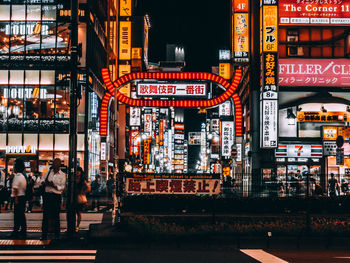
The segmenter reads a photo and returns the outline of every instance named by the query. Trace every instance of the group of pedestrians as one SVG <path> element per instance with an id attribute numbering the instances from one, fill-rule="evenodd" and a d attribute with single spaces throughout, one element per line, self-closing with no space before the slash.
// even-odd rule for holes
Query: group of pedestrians
<path id="1" fill-rule="evenodd" d="M 3 172 L 0 173 L 0 193 L 7 194 L 10 188 L 10 199 L 14 205 L 14 227 L 10 237 L 13 238 L 26 238 L 27 234 L 27 228 L 25 212 L 26 212 L 26 205 L 27 201 L 29 210 L 35 202 L 40 202 L 37 197 L 42 198 L 43 202 L 42 236 L 41 239 L 46 240 L 49 232 L 53 232 L 56 239 L 60 237 L 60 214 L 62 198 L 62 194 L 66 187 L 66 175 L 61 169 L 61 160 L 58 158 L 54 159 L 53 163 L 50 169 L 42 178 L 38 176 L 28 177 L 26 173 L 23 159 L 17 158 L 13 168 L 13 175 L 9 185 Z M 81 213 L 87 202 L 87 194 L 91 190 L 86 177 L 82 168 L 78 167 L 76 177 L 76 187 L 75 191 L 76 195 L 75 209 L 77 216 L 77 232 L 81 221 Z M 6 198 L 1 198 L 1 200 L 6 200 Z M 6 201 L 2 201 L 1 206 Z"/>

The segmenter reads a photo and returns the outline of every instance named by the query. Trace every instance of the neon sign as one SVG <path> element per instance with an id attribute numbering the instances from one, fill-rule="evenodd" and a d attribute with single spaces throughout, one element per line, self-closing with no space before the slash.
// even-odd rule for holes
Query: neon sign
<path id="1" fill-rule="evenodd" d="M 239 96 L 235 92 L 242 78 L 242 70 L 238 68 L 235 72 L 232 83 L 217 75 L 211 73 L 201 72 L 156 72 L 158 73 L 140 72 L 127 74 L 112 82 L 109 74 L 109 70 L 105 68 L 106 69 L 102 69 L 102 77 L 106 86 L 108 91 L 102 100 L 100 116 L 100 135 L 107 135 L 108 111 L 108 107 L 111 97 L 115 94 L 118 101 L 133 107 L 171 107 L 194 108 L 205 108 L 217 106 L 232 97 L 235 107 L 236 136 L 242 136 L 242 106 Z M 120 86 L 137 79 L 147 79 L 170 80 L 205 80 L 215 82 L 223 87 L 227 90 L 218 97 L 207 100 L 176 100 L 144 99 L 135 99 L 126 96 L 119 91 Z"/>

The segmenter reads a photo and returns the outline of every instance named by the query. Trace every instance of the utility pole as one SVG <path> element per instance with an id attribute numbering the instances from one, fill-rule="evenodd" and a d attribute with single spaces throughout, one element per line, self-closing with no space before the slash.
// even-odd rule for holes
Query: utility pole
<path id="1" fill-rule="evenodd" d="M 67 210 L 67 231 L 70 236 L 75 233 L 76 220 L 75 216 L 75 204 L 76 200 L 75 185 L 75 181 L 77 166 L 77 84 L 77 80 L 78 52 L 78 0 L 71 0 L 71 62 L 70 91 L 70 127 L 69 132 L 70 136 L 69 141 L 69 158 L 68 181 Z"/>
<path id="2" fill-rule="evenodd" d="M 260 58 L 260 1 L 259 0 L 251 0 L 251 45 L 251 65 L 250 69 L 251 89 L 250 97 L 251 105 L 251 114 L 250 118 L 251 124 L 251 156 L 252 160 L 251 165 L 252 177 L 252 193 L 255 194 L 261 190 L 261 180 L 260 139 L 260 100 L 259 102 L 260 94 L 260 69 L 261 67 Z"/>

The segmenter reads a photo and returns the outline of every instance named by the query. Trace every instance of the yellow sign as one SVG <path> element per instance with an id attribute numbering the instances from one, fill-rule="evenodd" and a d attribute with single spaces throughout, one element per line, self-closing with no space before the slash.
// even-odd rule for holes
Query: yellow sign
<path id="1" fill-rule="evenodd" d="M 132 0 L 120 0 L 120 13 L 119 11 L 120 16 L 131 16 L 132 14 Z"/>
<path id="2" fill-rule="evenodd" d="M 304 111 L 300 111 L 298 112 L 297 113 L 297 122 L 349 122 L 350 117 L 349 113 L 345 112 L 332 112 Z"/>
<path id="3" fill-rule="evenodd" d="M 338 136 L 343 136 L 344 140 L 349 140 L 350 136 L 350 127 L 338 126 L 324 126 L 323 129 L 323 140 L 331 140 L 335 141 L 336 140 Z"/>
<path id="4" fill-rule="evenodd" d="M 120 64 L 119 66 L 119 70 L 118 74 L 120 78 L 121 77 L 126 74 L 131 73 L 131 67 L 130 65 L 126 65 Z M 121 93 L 128 97 L 130 97 L 130 83 L 123 85 L 119 90 Z"/>
<path id="5" fill-rule="evenodd" d="M 122 60 L 130 60 L 131 58 L 131 22 L 129 21 L 122 21 L 120 22 L 119 39 L 119 59 Z"/>
<path id="6" fill-rule="evenodd" d="M 220 76 L 225 79 L 230 79 L 231 77 L 231 67 L 230 63 L 219 63 L 219 76 Z"/>
<path id="7" fill-rule="evenodd" d="M 270 6 L 264 5 L 263 8 L 263 51 L 266 52 L 277 52 L 278 50 L 278 11 L 277 6 Z"/>
<path id="8" fill-rule="evenodd" d="M 338 131 L 337 127 L 333 126 L 324 126 L 323 129 L 323 140 L 336 140 L 336 139 L 338 135 Z"/>
<path id="9" fill-rule="evenodd" d="M 132 48 L 132 59 L 142 59 L 142 48 Z"/>
<path id="10" fill-rule="evenodd" d="M 237 57 L 248 57 L 249 47 L 249 18 L 247 13 L 235 13 L 234 16 L 234 24 L 233 22 L 234 28 L 234 56 Z"/>
<path id="11" fill-rule="evenodd" d="M 150 146 L 152 141 L 151 139 L 147 139 L 145 140 L 144 141 L 144 164 L 150 164 L 150 153 L 151 151 Z"/>

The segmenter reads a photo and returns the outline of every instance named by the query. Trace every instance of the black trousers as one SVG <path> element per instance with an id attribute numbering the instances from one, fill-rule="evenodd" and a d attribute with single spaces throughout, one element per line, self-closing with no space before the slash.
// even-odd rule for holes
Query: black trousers
<path id="1" fill-rule="evenodd" d="M 20 196 L 19 195 L 17 205 L 15 201 L 14 208 L 14 232 L 18 232 L 20 228 L 22 233 L 26 233 L 27 228 L 26 221 L 25 212 L 26 204 L 26 200 L 25 196 Z"/>
<path id="2" fill-rule="evenodd" d="M 54 226 L 54 231 L 55 235 L 59 235 L 60 233 L 60 221 L 59 214 L 60 216 L 61 199 L 61 195 L 59 194 L 49 193 L 45 193 L 43 197 L 43 211 L 42 232 L 42 236 L 46 236 L 48 232 L 49 221 L 53 222 Z"/>

